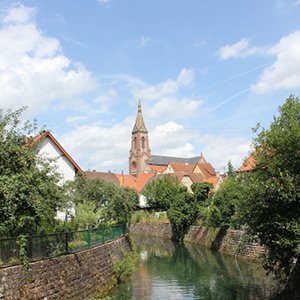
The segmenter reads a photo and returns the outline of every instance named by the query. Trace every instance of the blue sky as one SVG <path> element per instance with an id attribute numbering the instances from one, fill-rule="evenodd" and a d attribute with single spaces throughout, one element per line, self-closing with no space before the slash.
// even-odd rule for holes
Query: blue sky
<path id="1" fill-rule="evenodd" d="M 83 169 L 95 169 L 99 171 L 127 172 L 131 133 L 136 116 L 138 100 L 141 99 L 143 115 L 148 130 L 152 154 L 188 157 L 202 154 L 217 170 L 223 172 L 229 160 L 238 168 L 248 154 L 253 136 L 252 129 L 259 122 L 267 128 L 278 108 L 291 93 L 299 96 L 300 84 L 300 0 L 209 1 L 189 0 L 98 0 L 81 1 L 77 0 L 25 1 L 16 2 L 4 0 L 0 5 L 0 107 L 5 111 L 9 108 L 14 110 L 24 105 L 29 106 L 23 118 L 30 119 L 36 118 L 40 126 L 45 125 Z"/>

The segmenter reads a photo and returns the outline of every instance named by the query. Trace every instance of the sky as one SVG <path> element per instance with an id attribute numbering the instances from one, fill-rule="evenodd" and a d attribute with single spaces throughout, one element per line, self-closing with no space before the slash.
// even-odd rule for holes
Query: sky
<path id="1" fill-rule="evenodd" d="M 145 123 L 149 133 L 151 154 L 184 157 L 204 156 L 218 171 L 225 172 L 229 159 L 235 168 L 240 167 L 251 148 L 251 143 L 255 135 L 252 130 L 258 123 L 268 129 L 279 107 L 291 93 L 299 97 L 300 83 L 300 0 L 209 0 L 203 1 L 193 0 L 26 0 L 17 2 L 2 0 L 0 4 L 0 108 L 4 113 L 9 109 L 16 110 L 23 106 L 28 107 L 21 118 L 30 120 L 37 119 L 39 127 L 46 126 L 83 170 L 107 171 L 128 173 L 128 163 L 131 135 L 137 113 L 137 106 L 140 98 Z"/>

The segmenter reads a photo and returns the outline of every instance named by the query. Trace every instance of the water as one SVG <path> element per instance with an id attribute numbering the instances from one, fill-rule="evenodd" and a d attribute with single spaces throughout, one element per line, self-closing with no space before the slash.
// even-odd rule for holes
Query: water
<path id="1" fill-rule="evenodd" d="M 280 286 L 268 276 L 256 265 L 243 261 L 237 260 L 232 257 L 214 252 L 196 245 L 188 244 L 180 245 L 164 239 L 135 236 L 134 240 L 138 247 L 140 255 L 140 260 L 137 271 L 126 281 L 113 290 L 112 294 L 116 300 L 185 300 L 199 299 L 212 300 L 249 300 L 258 299 L 262 300 L 271 299 L 280 299 L 275 295 Z"/>

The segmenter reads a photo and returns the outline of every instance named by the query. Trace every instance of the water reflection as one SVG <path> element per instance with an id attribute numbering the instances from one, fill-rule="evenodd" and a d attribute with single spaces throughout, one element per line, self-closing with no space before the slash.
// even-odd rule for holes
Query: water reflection
<path id="1" fill-rule="evenodd" d="M 202 299 L 215 300 L 219 299 L 230 300 L 237 299 L 241 300 L 264 299 L 276 299 L 276 292 L 278 284 L 265 275 L 263 271 L 252 265 L 243 261 L 238 261 L 229 256 L 223 255 L 198 246 L 189 244 L 181 245 L 174 243 L 171 241 L 158 238 L 145 237 L 135 236 L 135 242 L 138 246 L 141 259 L 137 270 L 132 277 L 114 290 L 113 294 L 116 300 L 145 300 L 186 299 Z"/>

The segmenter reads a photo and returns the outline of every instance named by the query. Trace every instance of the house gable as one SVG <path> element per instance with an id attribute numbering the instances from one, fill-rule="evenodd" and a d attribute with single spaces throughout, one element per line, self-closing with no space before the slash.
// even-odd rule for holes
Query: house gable
<path id="1" fill-rule="evenodd" d="M 48 131 L 38 136 L 34 139 L 34 147 L 37 147 L 39 155 L 44 155 L 49 158 L 57 160 L 54 162 L 57 166 L 57 171 L 62 174 L 64 181 L 70 180 L 74 180 L 76 174 L 78 173 L 83 175 L 83 171 L 80 168 L 66 151 L 58 142 L 49 131 Z"/>

